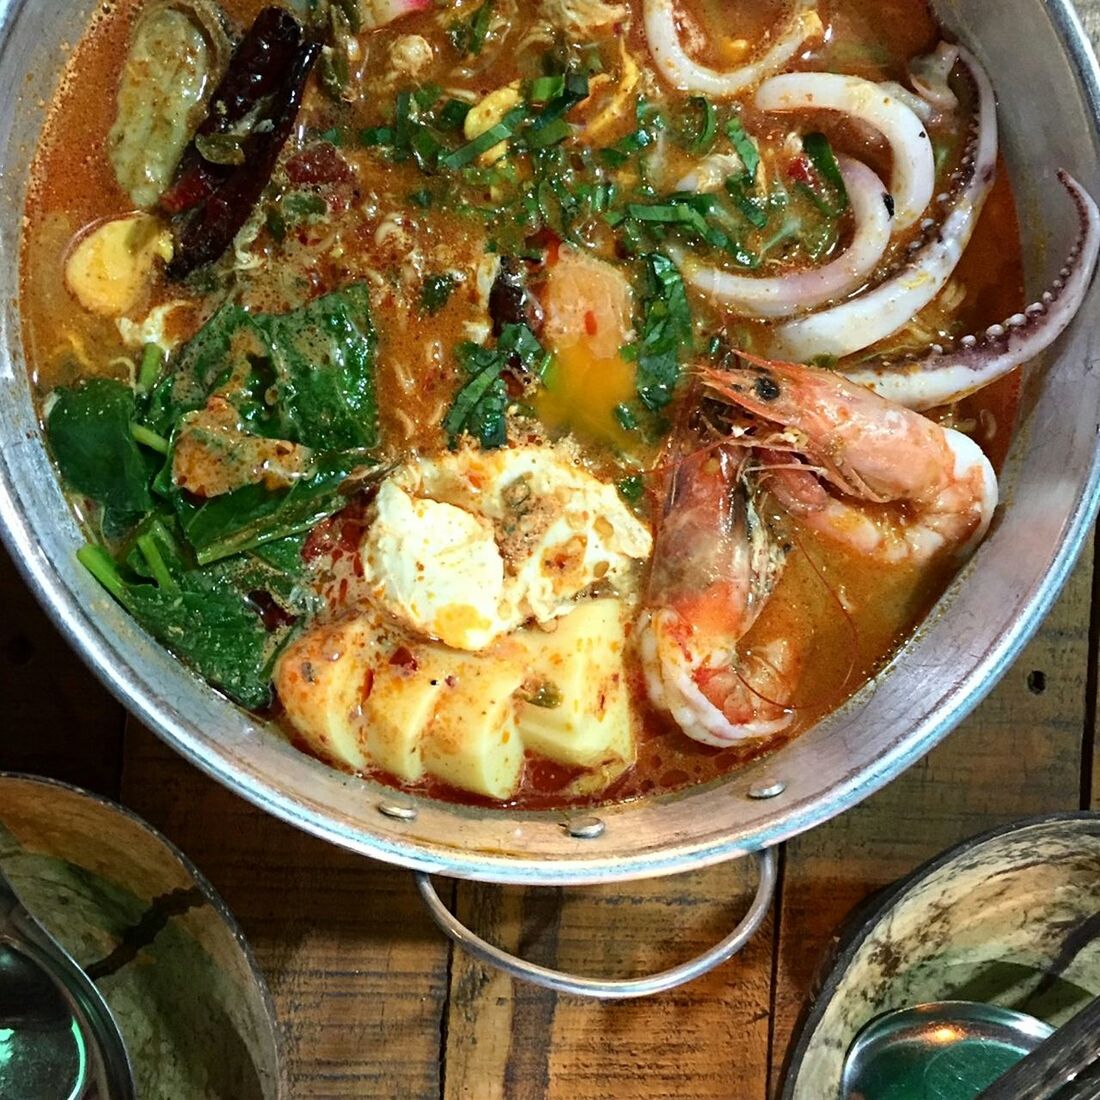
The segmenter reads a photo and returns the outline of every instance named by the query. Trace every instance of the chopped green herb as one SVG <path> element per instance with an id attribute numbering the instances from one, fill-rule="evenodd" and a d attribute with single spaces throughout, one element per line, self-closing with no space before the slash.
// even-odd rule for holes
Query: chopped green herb
<path id="1" fill-rule="evenodd" d="M 463 167 L 500 142 L 509 139 L 526 115 L 526 107 L 520 106 L 509 111 L 502 119 L 480 135 L 440 160 L 442 166 L 451 170 Z"/>
<path id="2" fill-rule="evenodd" d="M 685 134 L 689 151 L 702 155 L 708 153 L 713 145 L 717 135 L 717 110 L 709 100 L 702 96 L 693 96 L 689 101 L 689 106 L 696 111 L 698 116 L 693 124 L 686 129 Z"/>
<path id="3" fill-rule="evenodd" d="M 541 376 L 549 357 L 527 325 L 507 324 L 503 328 L 495 347 L 486 347 L 467 342 L 459 345 L 456 356 L 469 378 L 459 391 L 444 422 L 444 428 L 453 447 L 464 433 L 471 435 L 486 449 L 501 447 L 508 441 L 505 416 L 508 403 L 507 388 L 503 376 L 503 370 L 513 362 L 534 376 Z"/>
<path id="4" fill-rule="evenodd" d="M 803 137 L 803 149 L 818 175 L 821 185 L 819 189 L 811 188 L 811 192 L 817 196 L 818 204 L 824 213 L 834 217 L 838 216 L 847 209 L 849 202 L 847 191 L 837 160 L 827 139 L 823 134 L 814 132 Z"/>
<path id="5" fill-rule="evenodd" d="M 680 364 L 691 346 L 693 338 L 693 323 L 684 285 L 676 265 L 667 257 L 659 253 L 650 253 L 645 258 L 645 284 L 643 296 L 641 339 L 636 346 L 636 388 L 642 404 L 655 413 L 668 405 L 680 376 Z"/>
<path id="6" fill-rule="evenodd" d="M 725 188 L 736 208 L 752 226 L 761 230 L 767 226 L 769 217 L 767 200 L 751 192 L 746 186 L 744 177 L 729 177 L 725 182 Z"/>
<path id="7" fill-rule="evenodd" d="M 556 118 L 546 125 L 536 129 L 532 129 L 527 137 L 527 143 L 530 148 L 537 149 L 553 145 L 565 139 L 571 135 L 572 129 L 568 122 L 562 118 Z"/>
<path id="8" fill-rule="evenodd" d="M 439 99 L 442 93 L 442 88 L 436 84 L 428 84 L 422 86 L 413 93 L 413 97 L 419 109 L 423 111 L 427 111 L 431 109 Z"/>
<path id="9" fill-rule="evenodd" d="M 744 166 L 744 171 L 750 183 L 755 181 L 760 162 L 760 155 L 756 143 L 746 132 L 738 115 L 734 115 L 727 121 L 726 128 L 727 134 L 734 148 L 740 157 Z"/>
<path id="10" fill-rule="evenodd" d="M 360 144 L 366 147 L 370 147 L 391 145 L 394 140 L 394 130 L 387 126 L 376 126 L 366 128 L 360 131 L 359 138 Z"/>
<path id="11" fill-rule="evenodd" d="M 616 484 L 620 494 L 627 502 L 633 505 L 641 501 L 645 490 L 645 481 L 641 475 L 635 474 L 622 479 Z"/>
<path id="12" fill-rule="evenodd" d="M 617 421 L 622 428 L 627 431 L 633 431 L 637 429 L 638 425 L 637 417 L 628 404 L 619 404 L 614 409 L 614 414 Z"/>
<path id="13" fill-rule="evenodd" d="M 448 99 L 436 115 L 437 123 L 444 131 L 455 131 L 461 129 L 471 108 L 470 104 L 458 99 Z"/>
<path id="14" fill-rule="evenodd" d="M 468 19 L 459 21 L 453 24 L 448 31 L 448 36 L 454 48 L 461 54 L 476 55 L 482 50 L 490 28 L 493 14 L 493 0 L 486 0 Z"/>
<path id="15" fill-rule="evenodd" d="M 421 307 L 427 314 L 435 314 L 446 305 L 457 284 L 456 277 L 450 273 L 445 273 L 426 277 L 422 286 L 420 298 Z"/>
<path id="16" fill-rule="evenodd" d="M 545 104 L 561 94 L 565 88 L 565 77 L 562 73 L 557 75 L 543 76 L 532 81 L 527 96 L 528 102 L 539 105 Z"/>

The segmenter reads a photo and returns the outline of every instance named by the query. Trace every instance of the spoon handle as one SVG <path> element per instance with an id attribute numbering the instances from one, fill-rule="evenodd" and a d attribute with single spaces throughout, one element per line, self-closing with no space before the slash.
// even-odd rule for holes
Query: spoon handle
<path id="1" fill-rule="evenodd" d="M 1059 1092 L 1070 1081 L 1100 1058 L 1100 997 L 1090 1003 L 1027 1056 L 980 1094 L 976 1100 L 1052 1100 L 1057 1094 L 1058 1100 L 1087 1100 L 1100 1095 L 1100 1085 L 1080 1082 L 1086 1091 Z"/>

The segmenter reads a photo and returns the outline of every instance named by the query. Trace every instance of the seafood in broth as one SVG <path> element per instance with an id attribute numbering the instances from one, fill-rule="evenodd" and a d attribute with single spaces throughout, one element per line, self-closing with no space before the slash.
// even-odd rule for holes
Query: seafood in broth
<path id="1" fill-rule="evenodd" d="M 25 338 L 50 449 L 88 538 L 80 560 L 136 621 L 211 684 L 329 764 L 437 797 L 533 807 L 624 799 L 712 780 L 812 726 L 881 670 L 983 539 L 998 505 L 997 475 L 1014 423 L 1020 373 L 1063 332 L 1085 297 L 1100 247 L 1098 208 L 1075 179 L 1057 176 L 1079 225 L 1056 283 L 1026 305 L 1012 189 L 999 155 L 996 93 L 974 52 L 947 39 L 924 4 L 891 0 L 749 0 L 735 8 L 708 0 L 319 0 L 266 7 L 240 0 L 120 0 L 97 14 L 59 87 L 35 161 L 22 252 Z"/>

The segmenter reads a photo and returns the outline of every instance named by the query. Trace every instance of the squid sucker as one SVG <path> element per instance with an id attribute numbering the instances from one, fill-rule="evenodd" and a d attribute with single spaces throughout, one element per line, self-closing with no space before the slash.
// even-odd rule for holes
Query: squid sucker
<path id="1" fill-rule="evenodd" d="M 951 350 L 935 344 L 926 356 L 911 362 L 880 362 L 843 371 L 846 377 L 899 404 L 919 411 L 951 403 L 984 387 L 1039 356 L 1061 336 L 1079 310 L 1091 284 L 1100 252 L 1100 213 L 1095 202 L 1075 179 L 1061 169 L 1057 176 L 1072 198 L 1079 222 L 1079 233 L 1058 275 L 1038 299 L 1021 312 L 986 329 L 983 334 L 963 336 Z"/>

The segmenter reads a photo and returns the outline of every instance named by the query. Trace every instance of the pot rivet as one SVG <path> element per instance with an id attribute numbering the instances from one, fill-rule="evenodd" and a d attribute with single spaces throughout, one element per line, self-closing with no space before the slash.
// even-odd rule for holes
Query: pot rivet
<path id="1" fill-rule="evenodd" d="M 749 788 L 748 797 L 755 800 L 766 800 L 776 797 L 781 794 L 786 790 L 787 786 L 786 781 L 779 781 L 758 783 Z"/>
<path id="2" fill-rule="evenodd" d="M 578 839 L 594 839 L 602 835 L 606 828 L 606 822 L 596 817 L 587 816 L 575 818 L 562 824 L 569 836 Z"/>
<path id="3" fill-rule="evenodd" d="M 377 807 L 378 811 L 387 817 L 403 821 L 412 821 L 416 819 L 418 815 L 418 811 L 415 807 L 410 805 L 390 802 L 380 802 Z"/>

